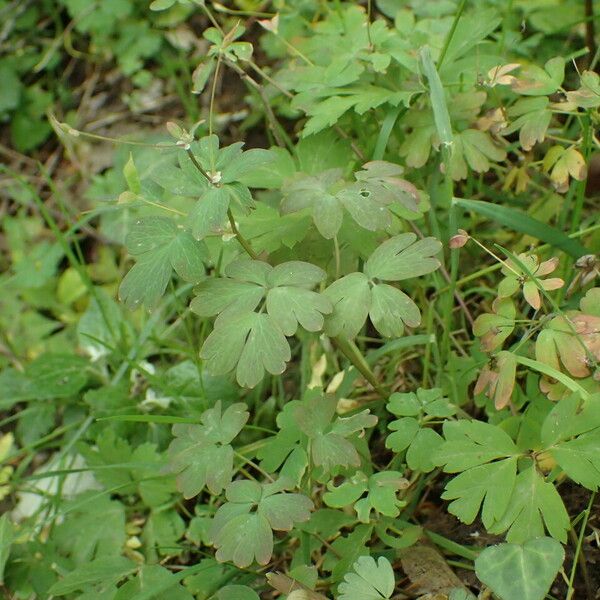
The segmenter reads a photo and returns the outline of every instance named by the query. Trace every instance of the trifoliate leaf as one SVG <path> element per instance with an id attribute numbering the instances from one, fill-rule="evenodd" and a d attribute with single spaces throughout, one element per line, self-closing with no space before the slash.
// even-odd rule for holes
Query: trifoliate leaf
<path id="1" fill-rule="evenodd" d="M 352 434 L 374 426 L 377 422 L 377 417 L 369 414 L 368 409 L 348 418 L 337 417 L 333 422 L 337 401 L 334 397 L 316 393 L 309 395 L 301 404 L 297 404 L 293 412 L 296 422 L 301 430 L 311 441 L 311 454 L 313 462 L 316 466 L 322 467 L 325 472 L 330 472 L 335 466 L 360 466 L 360 458 L 357 451 L 352 442 L 346 439 Z"/>
<path id="2" fill-rule="evenodd" d="M 131 309 L 143 303 L 148 309 L 154 307 L 164 292 L 174 269 L 185 281 L 198 282 L 204 275 L 204 261 L 208 255 L 205 245 L 196 241 L 186 230 L 180 228 L 174 220 L 162 217 L 148 217 L 138 221 L 127 237 L 126 242 L 129 253 L 136 258 L 136 263 L 123 280 L 119 289 L 120 298 Z"/>
<path id="3" fill-rule="evenodd" d="M 444 395 L 443 390 L 439 388 L 427 389 L 419 388 L 416 392 L 402 393 L 395 393 L 390 396 L 387 406 L 387 410 L 392 413 L 399 416 L 410 416 L 427 415 L 433 417 L 438 417 L 445 418 L 454 415 L 456 410 Z"/>
<path id="4" fill-rule="evenodd" d="M 333 313 L 326 319 L 325 333 L 333 337 L 342 337 L 351 339 L 357 336 L 364 324 L 371 308 L 371 292 L 367 276 L 362 273 L 352 273 L 336 281 L 326 289 L 324 293 L 329 299 L 333 306 Z"/>
<path id="5" fill-rule="evenodd" d="M 375 278 L 387 281 L 398 281 L 413 277 L 418 277 L 436 270 L 440 265 L 439 260 L 432 257 L 441 250 L 441 242 L 431 237 L 417 241 L 417 236 L 413 233 L 404 233 L 387 240 L 376 249 L 365 264 L 364 272 L 370 278 Z"/>
<path id="6" fill-rule="evenodd" d="M 219 494 L 229 483 L 233 475 L 233 450 L 230 443 L 241 431 L 249 416 L 244 403 L 233 404 L 221 414 L 221 403 L 219 400 L 214 407 L 204 412 L 201 417 L 202 425 L 177 424 L 172 427 L 175 438 L 171 443 L 168 450 L 171 471 L 177 474 L 177 484 L 185 499 L 195 497 L 206 486 L 212 494 Z"/>
<path id="7" fill-rule="evenodd" d="M 570 520 L 563 502 L 554 485 L 545 481 L 543 476 L 537 470 L 535 466 L 531 466 L 517 475 L 514 490 L 507 509 L 502 518 L 495 523 L 493 527 L 489 528 L 489 532 L 500 534 L 508 530 L 506 538 L 508 542 L 522 543 L 537 537 L 544 536 L 546 529 L 550 535 L 565 544 L 567 538 L 567 532 L 570 527 Z"/>
<path id="8" fill-rule="evenodd" d="M 290 531 L 296 523 L 308 521 L 313 504 L 307 497 L 301 494 L 284 492 L 289 488 L 289 482 L 281 478 L 274 483 L 262 484 L 249 480 L 232 482 L 226 489 L 227 502 L 217 510 L 211 528 L 210 536 L 217 550 L 216 558 L 221 561 L 232 560 L 240 569 L 249 566 L 254 560 L 261 565 L 267 564 L 271 558 L 273 547 L 273 537 L 272 530 Z"/>
<path id="9" fill-rule="evenodd" d="M 286 338 L 270 315 L 251 312 L 245 312 L 232 315 L 224 314 L 217 319 L 214 329 L 204 343 L 200 355 L 206 362 L 207 370 L 213 375 L 223 375 L 235 369 L 237 382 L 244 387 L 254 387 L 262 379 L 265 371 L 275 375 L 282 373 L 291 356 L 290 348 Z"/>
<path id="10" fill-rule="evenodd" d="M 285 183 L 283 190 L 283 199 L 281 205 L 281 210 L 284 215 L 306 210 L 310 210 L 314 222 L 321 235 L 327 239 L 332 239 L 337 233 L 341 225 L 343 216 L 343 206 L 335 196 L 335 186 L 339 185 L 342 175 L 341 169 L 329 169 L 316 176 L 302 174 L 298 174 L 292 179 Z"/>
<path id="11" fill-rule="evenodd" d="M 373 557 L 362 556 L 354 563 L 353 568 L 354 572 L 348 573 L 344 576 L 344 581 L 339 586 L 339 600 L 378 600 L 391 598 L 395 587 L 395 582 L 394 573 L 391 565 L 385 557 L 381 557 L 376 561 Z"/>
<path id="12" fill-rule="evenodd" d="M 327 505 L 336 508 L 342 508 L 353 504 L 360 521 L 368 524 L 372 510 L 386 516 L 395 517 L 400 514 L 400 509 L 407 504 L 397 497 L 398 491 L 405 488 L 408 484 L 407 480 L 403 478 L 401 473 L 393 471 L 387 471 L 375 474 L 368 477 L 360 471 L 336 487 L 332 482 L 328 483 L 328 489 L 323 498 Z M 361 498 L 366 491 L 368 496 Z"/>
<path id="13" fill-rule="evenodd" d="M 324 279 L 326 275 L 321 269 L 309 263 L 298 261 L 290 261 L 273 267 L 262 261 L 242 259 L 231 263 L 225 270 L 226 278 L 205 280 L 196 288 L 197 294 L 191 305 L 192 310 L 202 316 L 210 316 L 225 312 L 233 314 L 246 311 L 253 311 L 266 295 L 266 310 L 274 322 L 285 335 L 294 335 L 299 324 L 309 331 L 320 331 L 323 325 L 323 314 L 329 314 L 332 309 L 330 301 L 325 297 L 309 289 Z"/>
<path id="14" fill-rule="evenodd" d="M 473 327 L 473 332 L 475 336 L 479 337 L 482 349 L 487 352 L 491 352 L 501 346 L 514 330 L 516 310 L 514 302 L 509 298 L 497 298 L 492 305 L 493 312 L 480 315 L 476 318 Z"/>
<path id="15" fill-rule="evenodd" d="M 524 600 L 544 600 L 564 560 L 564 551 L 560 543 L 550 537 L 542 537 L 528 541 L 524 545 L 510 544 L 501 544 L 485 548 L 477 558 L 475 562 L 476 576 L 486 585 L 502 600 L 513 600 L 517 598 Z"/>

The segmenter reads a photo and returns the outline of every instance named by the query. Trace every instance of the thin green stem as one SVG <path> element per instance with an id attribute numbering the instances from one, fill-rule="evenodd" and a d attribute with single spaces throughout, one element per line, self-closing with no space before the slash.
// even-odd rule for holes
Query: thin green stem
<path id="1" fill-rule="evenodd" d="M 236 238 L 240 244 L 246 252 L 252 259 L 256 260 L 259 258 L 257 253 L 253 249 L 247 240 L 243 236 L 239 231 L 232 212 L 229 207 L 227 213 L 231 228 Z"/>
<path id="2" fill-rule="evenodd" d="M 353 341 L 339 337 L 332 340 L 338 348 L 371 385 L 382 398 L 387 398 L 388 394 L 378 381 L 366 360 L 356 345 Z"/>
<path id="3" fill-rule="evenodd" d="M 461 0 L 460 4 L 455 15 L 452 25 L 445 39 L 443 47 L 436 65 L 438 69 L 442 66 L 444 60 L 450 44 L 455 32 L 463 12 L 466 5 L 466 0 Z"/>

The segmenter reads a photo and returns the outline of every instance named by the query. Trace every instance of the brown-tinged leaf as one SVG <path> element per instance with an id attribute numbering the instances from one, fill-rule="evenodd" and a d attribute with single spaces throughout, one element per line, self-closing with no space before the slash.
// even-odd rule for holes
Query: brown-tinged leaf
<path id="1" fill-rule="evenodd" d="M 403 570 L 411 582 L 410 591 L 416 594 L 447 594 L 453 589 L 459 588 L 463 590 L 467 589 L 463 583 L 450 568 L 441 554 L 433 547 L 422 545 L 417 545 L 402 551 L 400 557 Z"/>

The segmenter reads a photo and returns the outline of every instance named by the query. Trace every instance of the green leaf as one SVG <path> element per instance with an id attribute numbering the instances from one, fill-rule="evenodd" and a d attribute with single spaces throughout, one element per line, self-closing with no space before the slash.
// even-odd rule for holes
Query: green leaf
<path id="1" fill-rule="evenodd" d="M 560 401 L 549 414 L 544 421 L 541 434 L 542 438 L 542 443 L 559 465 L 573 481 L 594 491 L 600 487 L 600 394 L 592 395 L 582 405 L 577 395 L 575 394 Z"/>
<path id="2" fill-rule="evenodd" d="M 329 314 L 332 309 L 330 301 L 324 296 L 309 290 L 326 277 L 325 271 L 309 263 L 294 260 L 272 267 L 263 261 L 242 259 L 232 263 L 224 270 L 228 278 L 210 279 L 203 282 L 196 288 L 198 295 L 192 302 L 191 307 L 200 316 L 210 316 L 221 313 L 238 313 L 254 310 L 266 294 L 266 309 L 273 322 L 284 334 L 290 336 L 296 333 L 298 323 L 309 331 L 320 331 L 323 326 L 323 314 Z"/>
<path id="3" fill-rule="evenodd" d="M 0 517 L 0 583 L 4 583 L 4 571 L 9 556 L 12 543 L 14 539 L 14 528 L 7 512 Z"/>
<path id="4" fill-rule="evenodd" d="M 105 589 L 116 583 L 135 570 L 137 566 L 134 562 L 124 557 L 118 556 L 107 556 L 79 566 L 77 569 L 69 573 L 49 589 L 49 593 L 58 596 L 63 596 L 78 591 L 83 591 L 92 586 L 99 584 Z"/>
<path id="5" fill-rule="evenodd" d="M 205 360 L 208 371 L 213 375 L 222 375 L 236 369 L 236 379 L 241 386 L 251 388 L 257 385 L 263 377 L 265 371 L 275 375 L 283 373 L 291 355 L 290 348 L 285 336 L 278 327 L 270 315 L 249 312 L 232 315 L 223 315 L 216 321 L 214 330 L 207 338 L 202 348 L 200 356 Z"/>
<path id="6" fill-rule="evenodd" d="M 204 412 L 201 417 L 202 425 L 175 424 L 172 431 L 175 437 L 168 449 L 170 468 L 172 472 L 177 473 L 177 484 L 186 499 L 196 496 L 206 486 L 212 494 L 219 494 L 230 482 L 233 475 L 233 450 L 230 443 L 239 433 L 249 418 L 246 405 L 242 403 L 233 404 L 221 414 L 221 403 L 219 400 L 214 407 Z"/>
<path id="7" fill-rule="evenodd" d="M 444 466 L 444 472 L 456 473 L 499 459 L 508 458 L 519 455 L 519 450 L 506 432 L 496 425 L 476 420 L 461 420 L 459 421 L 446 421 L 443 426 L 444 436 L 446 440 L 437 453 L 436 464 Z"/>
<path id="8" fill-rule="evenodd" d="M 395 587 L 395 582 L 394 573 L 391 565 L 385 557 L 381 556 L 377 561 L 373 557 L 363 556 L 356 561 L 353 566 L 354 573 L 347 573 L 344 577 L 344 581 L 339 586 L 339 600 L 355 600 L 359 598 L 362 600 L 378 600 L 391 598 Z"/>
<path id="9" fill-rule="evenodd" d="M 172 600 L 193 600 L 194 597 L 186 590 L 181 585 L 179 579 L 167 569 L 159 565 L 143 565 L 136 576 L 120 587 L 115 595 L 114 600 L 139 600 L 142 598 L 157 598 L 160 594 Z"/>
<path id="10" fill-rule="evenodd" d="M 564 560 L 564 551 L 560 543 L 551 538 L 541 537 L 529 541 L 523 545 L 511 544 L 501 544 L 484 549 L 475 561 L 476 576 L 486 585 L 502 600 L 513 600 L 517 598 L 524 600 L 544 600 Z"/>
<path id="11" fill-rule="evenodd" d="M 294 407 L 293 414 L 296 422 L 301 431 L 311 439 L 311 456 L 315 465 L 323 468 L 325 472 L 329 472 L 336 466 L 360 466 L 360 457 L 352 442 L 346 439 L 352 434 L 374 426 L 377 422 L 377 417 L 365 410 L 351 417 L 346 418 L 338 417 L 334 420 L 337 401 L 334 396 L 322 395 L 316 391 L 308 395 L 302 402 Z"/>
<path id="12" fill-rule="evenodd" d="M 428 81 L 429 87 L 429 95 L 434 117 L 435 124 L 440 141 L 445 147 L 451 147 L 453 140 L 452 129 L 444 89 L 431 55 L 429 47 L 425 46 L 419 50 L 420 65 Z"/>
<path id="13" fill-rule="evenodd" d="M 519 94 L 530 96 L 547 96 L 555 93 L 560 87 L 564 79 L 565 59 L 561 57 L 556 57 L 547 61 L 543 68 L 531 63 L 523 66 L 516 80 L 512 85 L 512 89 Z"/>
<path id="14" fill-rule="evenodd" d="M 219 590 L 214 598 L 217 600 L 261 600 L 255 591 L 248 587 L 243 585 L 227 585 Z"/>
<path id="15" fill-rule="evenodd" d="M 372 287 L 371 294 L 371 304 L 369 315 L 371 321 L 381 336 L 393 338 L 402 336 L 404 332 L 404 326 L 415 327 L 421 323 L 421 314 L 417 305 L 403 292 L 387 284 L 377 284 Z"/>
<path id="16" fill-rule="evenodd" d="M 163 217 L 148 217 L 137 221 L 126 240 L 128 250 L 132 256 L 136 257 L 136 263 L 122 281 L 119 290 L 120 299 L 131 309 L 143 304 L 148 308 L 153 308 L 163 294 L 174 270 L 186 281 L 197 282 L 204 276 L 204 260 L 208 257 L 205 245 L 194 240 L 188 232 L 179 228 L 174 220 Z"/>
<path id="17" fill-rule="evenodd" d="M 481 509 L 482 515 L 482 521 L 486 529 L 490 529 L 504 514 L 508 506 L 515 487 L 517 471 L 517 458 L 514 457 L 478 466 L 467 470 L 455 477 L 446 486 L 442 498 L 446 500 L 452 500 L 448 507 L 448 511 L 456 516 L 463 522 L 468 524 L 472 524 Z"/>
<path id="18" fill-rule="evenodd" d="M 217 551 L 216 556 L 219 561 L 233 561 L 239 568 L 245 568 L 255 561 L 263 566 L 269 562 L 273 549 L 273 537 L 272 530 L 285 531 L 291 530 L 295 523 L 308 521 L 313 504 L 305 495 L 284 492 L 290 483 L 281 478 L 273 483 L 261 484 L 248 480 L 232 482 L 226 489 L 227 502 L 216 511 L 211 528 L 210 536 Z"/>
<path id="19" fill-rule="evenodd" d="M 119 555 L 126 540 L 125 524 L 125 508 L 122 503 L 111 499 L 105 494 L 99 495 L 97 491 L 87 491 L 68 501 L 63 501 L 62 508 L 65 514 L 64 520 L 56 528 L 53 535 L 54 541 L 62 554 L 70 556 L 72 561 L 77 565 L 86 565 L 97 559 L 105 557 L 111 558 Z M 73 535 L 73 531 L 77 531 L 78 535 Z"/>
<path id="20" fill-rule="evenodd" d="M 211 187 L 195 204 L 188 216 L 188 220 L 191 226 L 193 235 L 197 240 L 201 240 L 211 234 L 219 234 L 224 232 L 228 218 L 228 212 L 231 197 L 227 187 Z"/>
<path id="21" fill-rule="evenodd" d="M 328 491 L 324 494 L 323 499 L 328 506 L 339 508 L 353 505 L 361 522 L 368 523 L 373 510 L 385 516 L 394 517 L 400 515 L 400 509 L 407 503 L 397 497 L 398 490 L 405 489 L 408 481 L 403 478 L 401 473 L 393 471 L 386 471 L 372 475 L 368 478 L 360 471 L 336 487 L 331 480 L 328 484 Z M 366 491 L 367 497 L 361 498 Z"/>
<path id="22" fill-rule="evenodd" d="M 332 313 L 326 320 L 325 331 L 329 336 L 336 337 L 340 336 L 351 340 L 358 335 L 364 324 L 371 308 L 371 291 L 369 285 L 368 277 L 362 273 L 352 273 L 341 278 L 330 285 L 324 292 L 331 302 L 333 307 Z"/>
<path id="23" fill-rule="evenodd" d="M 432 257 L 441 250 L 441 242 L 431 237 L 417 241 L 417 236 L 413 233 L 404 233 L 391 238 L 379 246 L 373 253 L 365 264 L 364 272 L 370 278 L 375 278 L 387 281 L 398 281 L 413 277 L 418 277 L 436 270 L 440 265 L 439 260 Z"/>
<path id="24" fill-rule="evenodd" d="M 493 533 L 501 534 L 508 530 L 507 541 L 518 543 L 522 543 L 534 538 L 543 536 L 546 529 L 552 537 L 563 543 L 567 541 L 567 532 L 570 527 L 570 520 L 561 497 L 552 483 L 546 482 L 534 465 L 518 474 L 511 499 L 504 515 L 489 531 Z"/>

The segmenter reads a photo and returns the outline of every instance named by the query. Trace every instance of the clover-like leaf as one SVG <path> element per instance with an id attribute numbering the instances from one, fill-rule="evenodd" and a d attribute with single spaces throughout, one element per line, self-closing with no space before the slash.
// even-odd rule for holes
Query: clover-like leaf
<path id="1" fill-rule="evenodd" d="M 377 600 L 388 599 L 392 596 L 395 586 L 394 572 L 390 563 L 385 557 L 380 557 L 377 561 L 373 558 L 368 556 L 361 556 L 353 565 L 353 572 L 347 573 L 344 577 L 344 581 L 339 586 L 339 590 L 340 594 L 338 600 Z"/>
<path id="2" fill-rule="evenodd" d="M 371 414 L 366 410 L 347 418 L 338 417 L 333 420 L 337 403 L 335 397 L 318 394 L 311 394 L 300 404 L 296 406 L 293 414 L 300 429 L 311 441 L 311 454 L 313 462 L 316 466 L 322 467 L 325 472 L 329 472 L 336 466 L 360 466 L 360 458 L 354 444 L 346 438 L 355 433 L 374 426 L 377 422 L 377 417 Z"/>
<path id="3" fill-rule="evenodd" d="M 168 449 L 170 468 L 172 472 L 177 473 L 177 484 L 185 498 L 193 498 L 206 486 L 212 494 L 219 494 L 231 480 L 233 473 L 233 450 L 230 443 L 241 431 L 249 416 L 246 405 L 241 403 L 233 404 L 221 414 L 221 404 L 219 400 L 214 407 L 204 412 L 201 417 L 202 425 L 177 424 L 173 426 L 174 439 Z"/>
<path id="4" fill-rule="evenodd" d="M 408 486 L 408 482 L 399 472 L 391 471 L 384 471 L 367 477 L 360 471 L 336 487 L 331 481 L 328 485 L 328 489 L 323 498 L 326 504 L 339 509 L 353 504 L 360 521 L 366 523 L 370 522 L 370 515 L 373 510 L 386 516 L 395 517 L 400 514 L 400 509 L 407 504 L 397 496 L 399 490 L 404 489 Z M 366 491 L 366 497 L 361 498 Z"/>
<path id="5" fill-rule="evenodd" d="M 120 299 L 131 309 L 143 303 L 148 309 L 154 307 L 164 292 L 174 269 L 182 279 L 191 282 L 197 282 L 205 275 L 204 262 L 208 255 L 206 247 L 203 243 L 197 241 L 184 229 L 180 228 L 174 220 L 162 217 L 147 217 L 136 222 L 126 241 L 129 253 L 136 258 L 136 263 L 122 281 L 119 290 Z"/>
<path id="6" fill-rule="evenodd" d="M 325 332 L 333 337 L 353 338 L 358 334 L 369 315 L 373 324 L 382 335 L 391 337 L 403 335 L 405 325 L 416 327 L 420 322 L 421 316 L 417 305 L 403 292 L 389 285 L 381 283 L 378 280 L 397 281 L 418 276 L 431 272 L 439 267 L 439 261 L 432 256 L 441 250 L 441 244 L 432 237 L 416 241 L 416 234 L 406 233 L 394 237 L 381 244 L 371 255 L 364 267 L 364 273 L 351 273 L 332 283 L 323 293 L 332 301 L 333 310 L 326 320 Z"/>
<path id="7" fill-rule="evenodd" d="M 529 541 L 522 545 L 512 544 L 501 544 L 485 548 L 477 558 L 475 562 L 476 576 L 486 585 L 502 600 L 513 600 L 517 598 L 524 600 L 544 600 L 564 560 L 564 551 L 560 543 L 551 538 L 541 537 Z"/>
<path id="8" fill-rule="evenodd" d="M 227 502 L 216 511 L 209 535 L 217 549 L 216 558 L 221 561 L 232 560 L 239 568 L 245 568 L 255 561 L 262 565 L 269 563 L 273 549 L 273 537 L 272 530 L 283 531 L 290 531 L 295 524 L 309 520 L 313 504 L 311 500 L 302 494 L 286 492 L 290 485 L 289 481 L 281 478 L 275 482 L 263 484 L 248 480 L 232 482 L 226 489 Z"/>

